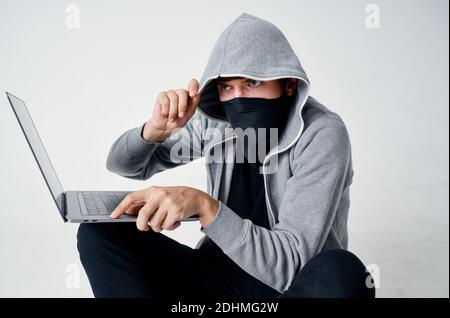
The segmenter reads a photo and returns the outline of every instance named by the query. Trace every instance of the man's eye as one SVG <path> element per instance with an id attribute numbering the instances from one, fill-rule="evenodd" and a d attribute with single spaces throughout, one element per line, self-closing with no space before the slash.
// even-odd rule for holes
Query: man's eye
<path id="1" fill-rule="evenodd" d="M 250 80 L 249 82 L 251 86 L 256 87 L 262 84 L 262 81 L 258 80 Z"/>
<path id="2" fill-rule="evenodd" d="M 219 84 L 220 88 L 224 89 L 222 90 L 228 90 L 226 89 L 230 87 L 224 84 L 220 84 L 220 86 Z"/>

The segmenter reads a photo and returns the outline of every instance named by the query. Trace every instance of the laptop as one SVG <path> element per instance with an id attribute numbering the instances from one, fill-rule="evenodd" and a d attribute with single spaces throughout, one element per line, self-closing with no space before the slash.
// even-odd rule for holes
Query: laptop
<path id="1" fill-rule="evenodd" d="M 38 166 L 64 222 L 82 223 L 91 222 L 135 222 L 138 216 L 124 214 L 115 220 L 109 216 L 115 208 L 125 197 L 130 191 L 64 191 L 62 186 L 37 131 L 26 106 L 23 100 L 7 92 L 6 93 L 7 97 L 17 119 L 33 154 Z M 195 221 L 199 219 L 198 215 L 192 216 L 181 221 Z"/>

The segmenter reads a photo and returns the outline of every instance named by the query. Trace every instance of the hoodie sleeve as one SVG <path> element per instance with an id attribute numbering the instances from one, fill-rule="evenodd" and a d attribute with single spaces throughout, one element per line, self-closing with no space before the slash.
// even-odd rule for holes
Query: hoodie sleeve
<path id="1" fill-rule="evenodd" d="M 146 180 L 158 172 L 184 164 L 196 159 L 202 156 L 203 148 L 203 144 L 201 136 L 203 120 L 197 110 L 183 128 L 175 132 L 168 138 L 163 141 L 152 143 L 145 140 L 141 135 L 144 124 L 123 133 L 112 145 L 107 158 L 106 166 L 109 171 L 131 179 Z"/>
<path id="2" fill-rule="evenodd" d="M 345 186 L 348 169 L 351 169 L 351 154 L 350 143 L 347 131 L 343 123 L 335 119 L 331 119 L 314 130 L 309 128 L 308 136 L 295 146 L 292 166 L 293 174 L 287 182 L 286 190 L 280 206 L 278 222 L 271 230 L 255 225 L 249 219 L 243 219 L 222 202 L 219 202 L 219 210 L 212 222 L 205 228 L 201 228 L 202 232 L 212 239 L 231 259 L 247 272 L 267 285 L 282 293 L 288 289 L 298 271 L 314 256 L 320 252 L 329 233 Z"/>

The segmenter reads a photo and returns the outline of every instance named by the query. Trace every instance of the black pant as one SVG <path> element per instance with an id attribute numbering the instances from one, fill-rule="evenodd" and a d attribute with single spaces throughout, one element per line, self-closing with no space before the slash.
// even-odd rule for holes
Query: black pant
<path id="1" fill-rule="evenodd" d="M 319 254 L 309 261 L 296 276 L 290 288 L 282 294 L 261 282 L 247 273 L 223 253 L 217 253 L 207 249 L 194 249 L 170 238 L 163 234 L 150 231 L 142 232 L 137 229 L 134 223 L 95 223 L 93 224 L 80 224 L 78 231 L 78 248 L 82 263 L 96 297 L 207 297 L 358 297 L 370 298 L 375 296 L 375 288 L 366 288 L 366 281 L 370 280 L 364 266 L 356 256 L 345 250 L 328 250 Z"/>

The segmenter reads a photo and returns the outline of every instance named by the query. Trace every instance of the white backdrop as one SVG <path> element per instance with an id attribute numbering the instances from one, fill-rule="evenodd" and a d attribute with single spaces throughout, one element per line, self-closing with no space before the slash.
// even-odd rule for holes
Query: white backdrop
<path id="1" fill-rule="evenodd" d="M 72 190 L 135 190 L 151 185 L 187 185 L 206 190 L 206 176 L 203 160 L 159 174 L 144 182 L 129 180 L 108 172 L 105 167 L 107 153 L 112 143 L 123 131 L 141 124 L 150 116 L 158 91 L 185 87 L 191 77 L 200 78 L 214 43 L 222 30 L 243 11 L 269 20 L 282 30 L 299 56 L 312 84 L 311 94 L 344 119 L 351 137 L 355 173 L 349 222 L 350 248 L 367 264 L 375 264 L 379 269 L 379 297 L 449 296 L 449 191 L 448 4 L 447 0 L 299 1 L 145 1 L 73 1 L 79 10 L 79 28 L 68 28 L 66 8 L 70 1 L 34 1 L 0 0 L 0 91 L 9 91 L 25 100 L 65 189 Z M 0 297 L 69 297 L 92 296 L 88 282 L 81 269 L 76 248 L 76 225 L 62 223 L 34 160 L 4 95 L 0 99 L 0 200 L 1 204 L 0 241 Z M 166 234 L 192 247 L 201 236 L 199 223 L 182 225 L 177 231 Z M 379 10 L 379 28 L 368 27 L 366 7 L 374 3 Z M 81 276 L 77 285 L 76 277 L 77 269 Z"/>

